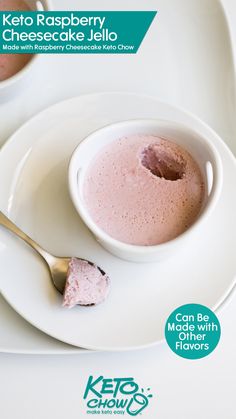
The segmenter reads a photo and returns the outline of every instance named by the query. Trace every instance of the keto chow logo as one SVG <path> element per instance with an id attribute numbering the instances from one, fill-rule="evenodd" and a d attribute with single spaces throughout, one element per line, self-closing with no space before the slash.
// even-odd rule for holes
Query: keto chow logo
<path id="1" fill-rule="evenodd" d="M 122 415 L 127 414 L 131 416 L 135 416 L 141 413 L 149 404 L 150 399 L 152 396 L 148 387 L 146 391 L 137 384 L 132 377 L 122 378 L 104 378 L 102 375 L 97 378 L 90 376 L 87 383 L 83 398 L 86 402 L 87 410 L 87 414 L 98 414 L 96 415 L 105 414 Z"/>

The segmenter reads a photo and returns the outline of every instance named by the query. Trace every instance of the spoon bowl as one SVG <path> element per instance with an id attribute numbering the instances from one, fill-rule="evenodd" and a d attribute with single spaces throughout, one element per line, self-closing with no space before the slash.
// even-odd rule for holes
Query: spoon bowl
<path id="1" fill-rule="evenodd" d="M 49 266 L 49 270 L 51 275 L 51 277 L 53 284 L 58 291 L 59 292 L 63 295 L 64 293 L 65 286 L 68 269 L 69 263 L 71 258 L 69 257 L 58 257 L 52 256 L 52 259 Z"/>

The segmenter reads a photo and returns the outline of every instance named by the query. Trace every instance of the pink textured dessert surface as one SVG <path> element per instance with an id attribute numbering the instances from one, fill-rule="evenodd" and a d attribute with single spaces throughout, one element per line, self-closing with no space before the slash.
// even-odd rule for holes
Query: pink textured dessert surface
<path id="1" fill-rule="evenodd" d="M 81 305 L 93 305 L 101 303 L 107 296 L 109 291 L 110 285 L 110 280 L 106 274 L 103 275 L 99 268 L 94 265 L 89 264 L 88 262 L 77 258 L 71 258 L 68 271 L 64 294 L 63 299 L 63 306 L 66 307 L 71 308 L 78 304 Z"/>
<path id="2" fill-rule="evenodd" d="M 173 142 L 156 136 L 133 135 L 119 139 L 106 146 L 95 156 L 86 172 L 83 188 L 83 199 L 93 221 L 110 236 L 122 242 L 137 245 L 154 245 L 166 242 L 176 237 L 185 231 L 195 220 L 201 208 L 204 195 L 204 181 L 198 165 L 187 151 Z"/>
<path id="3" fill-rule="evenodd" d="M 33 56 L 29 54 L 0 54 L 0 81 L 6 80 L 20 71 L 29 61 Z M 27 11 L 31 10 L 27 4 L 22 0 L 0 0 L 0 11 Z"/>

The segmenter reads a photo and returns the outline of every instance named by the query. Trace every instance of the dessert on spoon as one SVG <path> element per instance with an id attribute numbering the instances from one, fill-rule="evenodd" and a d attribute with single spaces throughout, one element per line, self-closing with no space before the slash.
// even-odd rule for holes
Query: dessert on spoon
<path id="1" fill-rule="evenodd" d="M 16 235 L 37 251 L 46 263 L 48 267 L 51 276 L 52 282 L 55 287 L 63 296 L 63 306 L 66 307 L 71 308 L 78 304 L 78 305 L 89 306 L 98 304 L 104 300 L 108 294 L 110 286 L 110 280 L 107 274 L 99 267 L 93 263 L 87 260 L 75 257 L 58 257 L 51 254 L 46 251 L 37 243 L 27 235 L 20 229 L 8 218 L 0 211 L 0 224 Z"/>

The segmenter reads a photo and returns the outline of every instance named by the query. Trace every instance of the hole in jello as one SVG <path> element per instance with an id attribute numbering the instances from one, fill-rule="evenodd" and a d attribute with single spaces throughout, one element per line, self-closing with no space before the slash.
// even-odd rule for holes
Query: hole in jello
<path id="1" fill-rule="evenodd" d="M 177 158 L 175 158 L 158 144 L 152 144 L 144 148 L 141 154 L 141 161 L 142 165 L 150 171 L 154 175 L 158 177 L 163 178 L 167 180 L 175 181 L 183 178 L 185 171 L 185 162 L 181 157 L 178 162 Z"/>
<path id="2" fill-rule="evenodd" d="M 20 72 L 30 61 L 34 55 L 32 54 L 23 54 L 13 53 L 7 54 L 3 53 L 5 54 L 0 54 L 0 82 L 4 81 L 10 78 Z M 35 10 L 36 6 L 32 0 L 0 0 L 0 12 L 5 12 L 11 11 L 15 12 L 26 11 L 26 12 L 30 11 Z M 20 19 L 17 16 L 16 19 Z M 11 50 L 14 52 L 14 49 Z"/>

